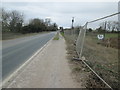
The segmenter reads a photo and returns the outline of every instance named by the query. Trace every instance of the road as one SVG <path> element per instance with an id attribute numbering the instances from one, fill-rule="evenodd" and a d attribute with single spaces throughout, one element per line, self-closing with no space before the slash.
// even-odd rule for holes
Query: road
<path id="1" fill-rule="evenodd" d="M 66 48 L 66 44 L 64 39 L 60 34 L 59 39 L 60 40 L 51 40 L 41 52 L 37 54 L 31 62 L 17 75 L 16 74 L 16 78 L 12 79 L 6 88 L 83 88 L 83 86 L 81 86 L 81 83 L 76 82 L 72 74 L 70 67 L 69 61 L 66 56 L 67 54 Z"/>
<path id="2" fill-rule="evenodd" d="M 32 36 L 21 38 L 11 40 L 3 41 L 2 44 L 3 48 L 2 46 L 2 71 L 3 69 L 2 73 L 2 76 L 3 80 L 11 74 L 18 68 L 27 60 L 39 49 L 49 41 L 55 34 L 55 32 L 50 32 L 52 33 L 47 33 L 38 35 Z"/>

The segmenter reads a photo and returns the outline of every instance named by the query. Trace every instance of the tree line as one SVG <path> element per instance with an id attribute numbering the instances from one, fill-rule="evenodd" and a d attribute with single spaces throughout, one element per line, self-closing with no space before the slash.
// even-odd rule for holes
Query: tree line
<path id="1" fill-rule="evenodd" d="M 3 33 L 6 32 L 22 33 L 24 34 L 29 33 L 33 33 L 47 31 L 55 31 L 59 28 L 58 27 L 56 23 L 51 23 L 51 21 L 49 20 L 45 20 L 37 18 L 36 18 L 29 20 L 29 23 L 27 24 L 25 24 L 25 18 L 24 14 L 20 13 L 20 12 L 15 10 L 11 11 L 9 11 L 9 12 L 2 8 L 2 15 L 1 19 L 2 23 L 2 31 Z"/>
<path id="2" fill-rule="evenodd" d="M 99 30 L 100 29 L 105 30 L 107 32 L 119 32 L 120 31 L 119 28 L 119 22 L 117 21 L 106 21 L 101 23 L 100 24 Z"/>
<path id="3" fill-rule="evenodd" d="M 115 33 L 116 33 L 120 32 L 120 23 L 117 21 L 107 21 L 100 23 L 98 29 L 97 27 L 95 31 L 102 32 Z M 92 28 L 89 28 L 88 31 L 91 32 L 93 31 Z"/>

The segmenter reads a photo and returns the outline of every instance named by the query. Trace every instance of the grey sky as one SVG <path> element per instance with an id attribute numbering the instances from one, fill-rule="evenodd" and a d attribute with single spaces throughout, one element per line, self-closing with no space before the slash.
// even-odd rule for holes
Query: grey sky
<path id="1" fill-rule="evenodd" d="M 52 21 L 52 22 L 56 22 L 59 26 L 70 27 L 71 27 L 71 21 L 72 17 L 75 17 L 75 24 L 73 25 L 84 25 L 85 23 L 85 22 L 93 20 L 98 18 L 101 17 L 118 12 L 118 3 L 116 2 L 3 2 L 3 7 L 8 10 L 17 10 L 24 13 L 26 21 L 27 21 L 32 18 L 38 18 L 45 19 L 46 17 L 50 17 Z M 114 17 L 110 19 L 113 20 L 117 20 L 117 17 Z"/>

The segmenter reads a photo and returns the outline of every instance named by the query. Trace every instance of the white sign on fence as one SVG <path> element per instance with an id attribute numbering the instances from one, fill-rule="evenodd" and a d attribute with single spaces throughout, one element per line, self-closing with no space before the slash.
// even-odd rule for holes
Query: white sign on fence
<path id="1" fill-rule="evenodd" d="M 97 38 L 101 40 L 104 38 L 104 35 L 100 34 L 96 36 L 98 37 Z"/>

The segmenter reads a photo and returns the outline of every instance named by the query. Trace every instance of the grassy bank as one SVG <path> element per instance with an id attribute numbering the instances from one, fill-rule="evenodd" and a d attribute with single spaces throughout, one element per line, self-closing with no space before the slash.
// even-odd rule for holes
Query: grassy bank
<path id="1" fill-rule="evenodd" d="M 73 40 L 72 41 L 72 37 L 70 35 L 66 35 L 62 32 L 61 31 L 61 36 L 62 34 L 65 39 L 67 47 L 66 46 L 67 53 L 67 57 L 71 71 L 72 71 L 72 75 L 73 77 L 76 81 L 76 82 L 80 83 L 83 88 L 86 88 L 87 86 L 87 81 L 89 77 L 90 73 L 90 70 L 87 68 L 86 67 L 81 61 L 74 60 L 73 58 L 78 58 L 78 56 L 76 52 L 76 47 Z"/>
<path id="2" fill-rule="evenodd" d="M 87 61 L 85 62 L 87 63 L 107 82 L 110 86 L 114 88 L 118 88 L 118 50 L 117 48 L 107 47 L 103 45 L 99 44 L 98 43 L 97 37 L 94 33 L 88 34 L 90 33 L 87 33 L 84 44 L 83 53 L 82 55 L 86 58 Z M 74 75 L 74 76 L 78 82 L 82 82 L 85 87 L 90 88 L 107 88 L 107 86 L 88 69 L 81 61 L 73 60 L 73 57 L 78 58 L 78 56 L 76 52 L 76 47 L 73 41 L 72 42 L 72 37 L 69 35 L 64 35 L 64 33 L 61 33 L 65 38 L 67 46 L 67 49 L 68 59 L 70 63 L 70 66 Z M 118 35 L 116 34 L 108 34 L 107 38 L 108 36 L 109 38 L 113 37 L 115 37 Z"/>
<path id="3" fill-rule="evenodd" d="M 25 34 L 17 33 L 7 32 L 3 32 L 2 35 L 2 40 L 8 40 L 22 37 L 26 37 L 40 34 L 44 33 L 48 33 L 46 32 L 34 33 Z"/>
<path id="4" fill-rule="evenodd" d="M 59 33 L 64 37 L 64 32 Z"/>
<path id="5" fill-rule="evenodd" d="M 99 44 L 104 46 L 118 49 L 119 48 L 120 49 L 119 47 L 120 37 L 118 37 L 118 33 L 106 33 L 105 35 L 105 39 L 103 40 L 98 40 L 97 35 L 100 33 L 89 32 L 91 33 L 87 33 L 86 36 L 89 36 L 87 37 L 92 38 L 92 43 L 94 40 L 94 43 L 99 43 Z"/>
<path id="6" fill-rule="evenodd" d="M 57 33 L 53 39 L 54 40 L 59 40 L 59 33 Z"/>
<path id="7" fill-rule="evenodd" d="M 118 33 L 106 33 L 105 36 L 106 39 L 111 38 L 118 38 Z"/>
<path id="8" fill-rule="evenodd" d="M 108 47 L 98 44 L 99 43 L 95 40 L 93 39 L 96 38 L 92 35 L 93 36 L 89 35 L 86 35 L 84 46 L 83 50 L 83 54 L 86 58 L 87 59 L 87 63 L 100 75 L 108 84 L 114 88 L 117 88 L 118 86 L 118 49 L 110 47 Z M 109 34 L 108 33 L 108 37 L 112 37 L 113 36 Z M 116 34 L 113 35 L 115 37 Z"/>

